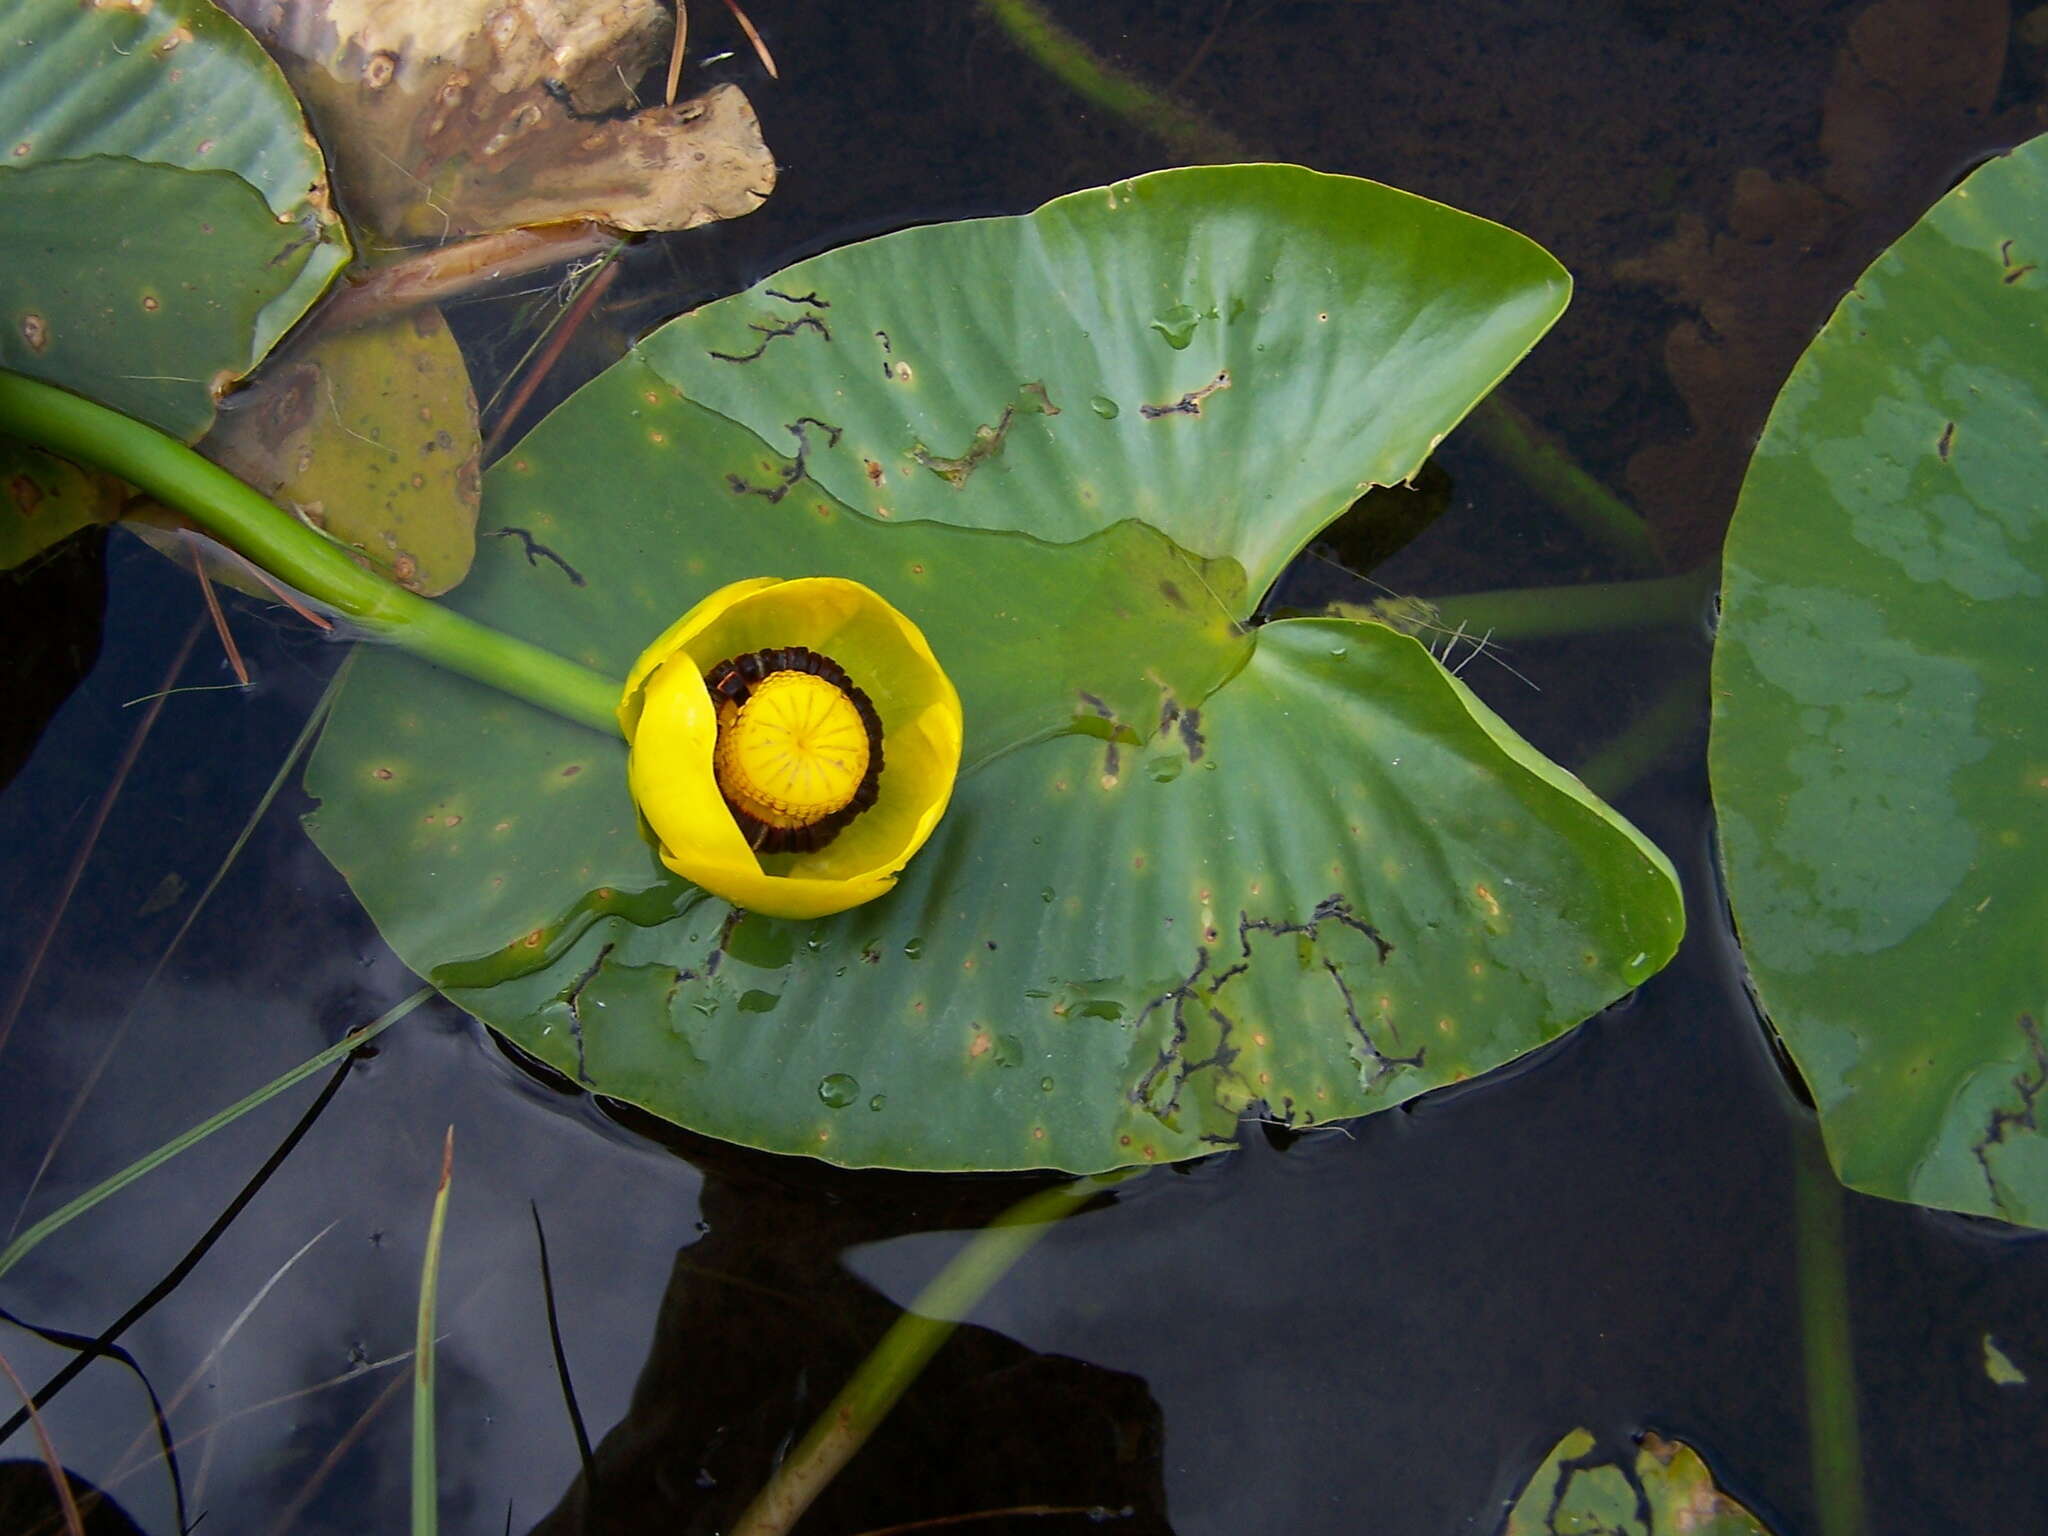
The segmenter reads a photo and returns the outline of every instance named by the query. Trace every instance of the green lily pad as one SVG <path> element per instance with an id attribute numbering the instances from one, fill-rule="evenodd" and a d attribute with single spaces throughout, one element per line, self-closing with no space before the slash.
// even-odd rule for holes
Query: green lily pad
<path id="1" fill-rule="evenodd" d="M 347 242 L 328 200 L 323 162 L 283 77 L 247 32 L 205 0 L 164 0 L 142 5 L 79 5 L 73 0 L 25 0 L 9 13 L 7 46 L 0 50 L 0 365 L 78 390 L 190 440 L 206 429 L 219 390 L 248 371 L 307 309 L 348 256 Z"/>
<path id="2" fill-rule="evenodd" d="M 1768 1536 L 1767 1528 L 1750 1512 L 1720 1491 L 1699 1455 L 1686 1444 L 1646 1432 L 1630 1465 L 1598 1454 L 1594 1437 L 1583 1428 L 1566 1435 L 1545 1459 L 1509 1513 L 1502 1536 Z"/>
<path id="3" fill-rule="evenodd" d="M 2048 1078 L 2048 883 L 2041 880 L 2048 835 L 2048 506 L 2039 489 L 2048 433 L 2048 141 L 2037 140 L 1985 166 L 1941 201 L 1864 274 L 1788 379 L 1752 462 L 1727 544 L 1710 760 L 1730 901 L 1761 1002 L 1809 1083 L 1837 1174 L 1860 1191 L 2039 1226 L 2048 1224 L 2048 1143 L 2036 1106 Z"/>
<path id="4" fill-rule="evenodd" d="M 643 838 L 625 784 L 624 746 L 388 650 L 360 657 L 309 769 L 310 829 L 405 961 L 508 1038 L 589 1086 L 717 1137 L 851 1164 L 946 1169 L 1108 1166 L 1189 1157 L 1228 1141 L 1247 1110 L 1299 1125 L 1356 1115 L 1486 1070 L 1550 1039 L 1657 970 L 1675 949 L 1683 919 L 1670 866 L 1637 833 L 1520 741 L 1410 639 L 1378 625 L 1321 620 L 1244 626 L 1259 591 L 1246 571 L 1280 547 L 1261 525 L 1200 550 L 1132 517 L 1078 518 L 1057 543 L 1019 531 L 866 515 L 811 473 L 853 429 L 819 412 L 793 416 L 764 437 L 686 397 L 667 374 L 673 326 L 580 392 L 487 476 L 477 564 L 451 604 L 615 676 L 683 608 L 744 576 L 826 574 L 862 580 L 921 625 L 964 699 L 967 764 L 946 819 L 888 897 L 831 919 L 796 923 L 740 913 L 669 875 Z M 1305 172 L 1262 167 L 1162 173 L 1118 194 L 1145 205 L 1151 181 L 1200 180 L 1202 199 L 1162 199 L 1192 222 L 1242 223 Z M 1112 221 L 1093 228 L 1095 270 L 1145 269 L 1146 235 Z M 1309 309 L 1297 321 L 1329 354 L 1265 333 L 1325 379 L 1339 373 L 1345 342 Z M 1371 271 L 1378 247 L 1339 224 L 1319 232 L 1320 267 Z M 1259 429 L 1208 439 L 1152 438 L 1170 489 L 1204 440 L 1224 455 Z M 1382 225 L 1407 210 L 1433 228 L 1445 210 L 1373 187 Z M 1329 483 L 1357 486 L 1384 449 L 1363 439 Z M 1505 363 L 1482 348 L 1468 387 L 1476 396 Z M 1165 506 L 1165 490 L 1139 495 L 1134 457 L 1118 496 Z M 1268 248 L 1248 241 L 1232 259 L 1243 282 Z M 1034 238 L 1026 218 L 1008 260 L 1028 267 Z"/>

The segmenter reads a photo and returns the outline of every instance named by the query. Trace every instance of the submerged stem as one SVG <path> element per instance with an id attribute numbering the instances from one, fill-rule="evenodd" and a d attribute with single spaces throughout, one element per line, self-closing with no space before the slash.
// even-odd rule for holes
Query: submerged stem
<path id="1" fill-rule="evenodd" d="M 1557 440 L 1496 391 L 1472 410 L 1464 425 L 1480 445 L 1514 470 L 1539 495 L 1590 539 L 1640 571 L 1651 572 L 1664 567 L 1648 525 L 1634 509 L 1576 461 Z"/>
<path id="2" fill-rule="evenodd" d="M 1526 641 L 1602 632 L 1704 625 L 1707 601 L 1719 574 L 1711 565 L 1685 574 L 1644 580 L 1488 591 L 1432 599 L 1429 604 L 1433 627 L 1501 641 Z"/>
<path id="3" fill-rule="evenodd" d="M 1002 1212 L 931 1280 L 822 1413 L 734 1526 L 731 1536 L 779 1536 L 788 1531 L 885 1418 L 961 1320 L 1031 1247 L 1065 1216 L 1132 1173 L 1128 1171 L 1079 1179 L 1040 1191 Z"/>
<path id="4" fill-rule="evenodd" d="M 1821 1536 L 1859 1536 L 1866 1529 L 1844 1218 L 1845 1193 L 1828 1162 L 1817 1128 L 1804 1122 L 1793 1129 L 1795 1237 L 1805 1375 L 1808 1440 L 1813 1489 Z"/>
<path id="5" fill-rule="evenodd" d="M 580 665 L 419 597 L 360 567 L 343 547 L 317 533 L 193 450 L 140 422 L 51 385 L 0 369 L 0 432 L 118 476 L 175 509 L 273 576 L 422 658 L 607 734 L 618 734 L 614 712 L 620 684 Z"/>

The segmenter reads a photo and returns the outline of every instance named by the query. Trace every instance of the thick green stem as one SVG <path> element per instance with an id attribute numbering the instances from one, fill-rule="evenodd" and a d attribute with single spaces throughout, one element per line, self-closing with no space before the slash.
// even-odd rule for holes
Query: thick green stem
<path id="1" fill-rule="evenodd" d="M 349 554 L 183 444 L 139 422 L 48 384 L 0 369 L 0 433 L 119 476 L 185 516 L 281 581 L 348 617 L 374 636 L 399 644 L 422 658 L 605 733 L 618 734 L 614 710 L 621 686 L 614 680 L 401 589 L 358 565 Z"/>
<path id="2" fill-rule="evenodd" d="M 731 1536 L 783 1536 L 884 1419 L 966 1314 L 1051 1227 L 1091 1198 L 1132 1174 L 1127 1171 L 1079 1179 L 1036 1193 L 1001 1213 L 940 1271 L 890 1329 L 748 1507 Z"/>
<path id="3" fill-rule="evenodd" d="M 1429 601 L 1433 626 L 1499 641 L 1528 641 L 1592 633 L 1698 625 L 1704 622 L 1704 606 L 1719 574 L 1710 566 L 1683 575 L 1638 581 L 1500 590 L 1450 596 Z"/>

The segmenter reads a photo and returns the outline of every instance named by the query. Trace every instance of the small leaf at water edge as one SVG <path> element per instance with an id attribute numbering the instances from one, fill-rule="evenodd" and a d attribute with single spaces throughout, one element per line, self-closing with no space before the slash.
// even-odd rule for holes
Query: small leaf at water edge
<path id="1" fill-rule="evenodd" d="M 1645 1432 L 1631 1464 L 1599 1455 L 1593 1434 L 1579 1428 L 1564 1437 L 1549 1453 L 1509 1512 L 1502 1536 L 1759 1536 L 1770 1536 L 1756 1517 L 1716 1488 L 1708 1468 L 1690 1445 Z"/>
<path id="2" fill-rule="evenodd" d="M 362 657 L 309 770 L 310 828 L 403 959 L 509 1039 L 594 1089 L 730 1141 L 852 1164 L 952 1170 L 1057 1166 L 1082 1171 L 1191 1157 L 1230 1142 L 1247 1111 L 1299 1125 L 1354 1116 L 1478 1074 L 1550 1040 L 1666 963 L 1683 916 L 1669 864 L 1620 819 L 1523 743 L 1412 640 L 1378 625 L 1312 619 L 1246 627 L 1260 592 L 1247 570 L 1280 557 L 1385 466 L 1418 461 L 1455 416 L 1407 417 L 1407 434 L 1331 434 L 1323 464 L 1268 516 L 1179 519 L 1192 455 L 1215 482 L 1242 475 L 1230 453 L 1289 427 L 1260 391 L 1219 435 L 1095 438 L 1059 450 L 1001 528 L 904 515 L 841 499 L 812 472 L 854 433 L 826 383 L 762 436 L 676 387 L 674 325 L 576 395 L 487 475 L 476 567 L 451 604 L 614 676 L 699 597 L 749 576 L 833 575 L 868 585 L 920 625 L 964 701 L 967 742 L 952 808 L 892 892 L 856 910 L 808 923 L 741 913 L 668 874 L 642 835 L 626 790 L 624 746 L 389 651 Z M 1262 289 L 1269 242 L 1219 242 L 1202 224 L 1249 227 L 1327 179 L 1287 167 L 1166 172 L 1116 189 L 1114 204 L 1178 210 L 1182 240 L 1218 254 L 1205 283 Z M 1081 219 L 1067 198 L 1030 218 L 975 225 L 977 290 L 1007 304 L 1038 259 L 1037 218 L 1067 230 L 1077 271 L 1147 270 L 1165 233 L 1134 221 Z M 1463 216 L 1379 187 L 1323 189 L 1377 211 L 1370 228 L 1300 225 L 1320 278 L 1371 295 L 1385 248 Z M 1352 344 L 1313 307 L 1276 301 L 1253 346 L 1281 351 L 1318 380 L 1343 377 Z M 1534 306 L 1509 349 L 1452 327 L 1433 371 L 1476 399 L 1554 312 Z M 1006 502 L 982 492 L 1017 443 L 910 467 L 993 524 Z M 1175 350 L 1130 315 L 1091 341 L 1114 377 L 1145 372 L 1116 354 Z M 1426 330 L 1432 308 L 1391 268 L 1377 303 L 1401 333 Z M 858 405 L 869 444 L 935 430 L 900 394 L 893 428 L 873 401 Z M 1026 372 L 1039 427 L 1106 422 Z M 971 325 L 956 338 L 963 365 L 1007 378 Z M 1075 506 L 1110 490 L 1114 500 L 1046 527 L 1058 475 Z M 862 308 L 862 291 L 839 284 L 815 302 Z M 922 375 L 948 400 L 935 352 Z"/>
<path id="3" fill-rule="evenodd" d="M 1995 1384 L 2002 1386 L 2024 1386 L 2028 1384 L 2028 1377 L 1997 1344 L 1991 1334 L 1987 1332 L 1982 1337 L 1983 1366 L 1987 1378 Z"/>
<path id="4" fill-rule="evenodd" d="M 1864 274 L 1787 380 L 1754 458 L 1727 543 L 1710 759 L 1730 901 L 1762 1004 L 1810 1086 L 1837 1174 L 1859 1191 L 2048 1227 L 2048 1139 L 2039 1109 L 2048 1078 L 2048 724 L 2048 507 L 2040 483 L 2048 432 L 2048 140 L 2038 139 L 1986 165 L 1941 201 Z"/>
<path id="5" fill-rule="evenodd" d="M 81 5 L 74 0 L 22 0 L 8 11 L 6 45 L 0 52 L 0 365 L 80 391 L 190 440 L 206 429 L 218 391 L 247 371 L 308 308 L 349 254 L 328 197 L 324 166 L 293 96 L 255 40 L 207 0 L 158 0 L 155 4 Z"/>

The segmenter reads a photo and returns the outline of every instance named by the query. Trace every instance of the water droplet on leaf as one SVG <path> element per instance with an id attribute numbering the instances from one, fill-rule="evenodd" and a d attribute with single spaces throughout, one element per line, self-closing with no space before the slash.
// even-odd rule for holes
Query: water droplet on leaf
<path id="1" fill-rule="evenodd" d="M 857 1098 L 859 1090 L 858 1080 L 848 1074 L 834 1073 L 823 1078 L 818 1085 L 818 1096 L 825 1105 L 834 1109 L 846 1108 Z"/>
<path id="2" fill-rule="evenodd" d="M 1158 316 L 1152 323 L 1152 328 L 1159 332 L 1169 345 L 1176 350 L 1183 350 L 1190 345 L 1200 317 L 1191 306 L 1177 305 Z"/>
<path id="3" fill-rule="evenodd" d="M 1121 410 L 1115 401 L 1105 396 L 1097 395 L 1090 400 L 1091 409 L 1100 417 L 1106 420 L 1117 419 Z"/>

